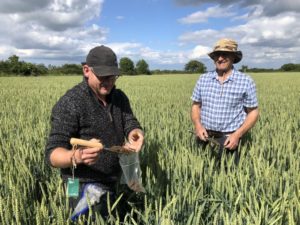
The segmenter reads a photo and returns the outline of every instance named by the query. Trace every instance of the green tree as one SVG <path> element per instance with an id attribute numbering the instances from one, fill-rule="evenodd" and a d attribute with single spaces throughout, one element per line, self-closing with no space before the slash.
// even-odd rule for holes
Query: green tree
<path id="1" fill-rule="evenodd" d="M 290 64 L 285 64 L 281 66 L 281 70 L 286 71 L 300 71 L 300 64 L 296 64 L 288 63 Z"/>
<path id="2" fill-rule="evenodd" d="M 22 64 L 23 63 L 19 62 L 19 57 L 17 55 L 13 55 L 9 57 L 8 60 L 9 68 L 9 72 L 15 74 L 20 74 L 21 70 Z"/>
<path id="3" fill-rule="evenodd" d="M 17 75 L 32 76 L 32 75 L 36 76 L 48 73 L 48 71 L 47 67 L 42 64 L 38 64 L 38 65 L 31 63 L 23 61 L 19 61 L 19 57 L 16 55 L 12 55 L 5 61 L 0 61 L 0 74 L 5 76 L 10 75 Z"/>
<path id="4" fill-rule="evenodd" d="M 249 66 L 244 65 L 243 64 L 240 71 L 245 73 L 246 71 L 247 73 L 248 67 Z"/>
<path id="5" fill-rule="evenodd" d="M 21 62 L 21 66 L 20 73 L 21 74 L 25 76 L 36 76 L 46 74 L 48 71 L 46 67 L 42 64 L 38 64 L 38 65 L 32 63 L 26 62 Z"/>
<path id="6" fill-rule="evenodd" d="M 6 61 L 0 61 L 0 72 L 2 77 L 2 75 L 6 76 L 10 74 L 10 66 L 8 62 L 7 63 L 7 59 Z"/>
<path id="7" fill-rule="evenodd" d="M 65 64 L 60 68 L 60 72 L 64 74 L 82 74 L 82 66 L 78 64 Z"/>
<path id="8" fill-rule="evenodd" d="M 21 63 L 20 74 L 21 74 L 25 76 L 38 75 L 37 71 L 37 67 L 34 64 L 30 63 L 23 62 Z"/>
<path id="9" fill-rule="evenodd" d="M 43 64 L 38 64 L 36 65 L 37 69 L 37 73 L 41 75 L 47 74 L 48 72 L 48 68 Z"/>
<path id="10" fill-rule="evenodd" d="M 184 72 L 195 73 L 204 73 L 206 70 L 206 68 L 204 64 L 196 60 L 190 60 L 185 66 L 184 70 L 186 71 Z"/>
<path id="11" fill-rule="evenodd" d="M 147 63 L 144 59 L 139 60 L 136 64 L 136 73 L 139 74 L 146 74 L 150 75 L 151 74 L 149 69 L 149 65 Z"/>
<path id="12" fill-rule="evenodd" d="M 120 64 L 119 62 L 121 74 L 132 75 L 136 74 L 133 61 L 129 58 L 128 57 L 124 57 L 120 59 Z"/>

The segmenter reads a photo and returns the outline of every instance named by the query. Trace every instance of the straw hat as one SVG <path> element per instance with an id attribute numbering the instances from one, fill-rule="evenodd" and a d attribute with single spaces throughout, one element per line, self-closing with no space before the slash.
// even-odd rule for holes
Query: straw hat
<path id="1" fill-rule="evenodd" d="M 208 54 L 210 57 L 210 58 L 214 59 L 215 53 L 218 52 L 231 52 L 234 54 L 235 58 L 233 63 L 237 63 L 241 61 L 242 57 L 242 52 L 237 50 L 238 45 L 237 42 L 231 39 L 229 39 L 223 38 L 225 39 L 221 39 L 216 43 L 212 52 Z"/>

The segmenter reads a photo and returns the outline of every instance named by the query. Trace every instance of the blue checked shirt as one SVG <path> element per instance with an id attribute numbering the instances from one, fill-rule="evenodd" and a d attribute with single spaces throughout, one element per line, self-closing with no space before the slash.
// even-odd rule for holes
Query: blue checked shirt
<path id="1" fill-rule="evenodd" d="M 221 84 L 217 79 L 218 76 L 216 71 L 206 73 L 199 77 L 193 92 L 191 99 L 195 102 L 201 103 L 201 123 L 207 130 L 211 130 L 223 132 L 231 132 L 237 130 L 243 123 L 246 117 L 246 112 L 244 111 L 244 107 L 249 108 L 257 107 L 258 103 L 256 95 L 256 89 L 255 84 L 251 77 L 234 69 L 233 69 L 231 75 Z"/>

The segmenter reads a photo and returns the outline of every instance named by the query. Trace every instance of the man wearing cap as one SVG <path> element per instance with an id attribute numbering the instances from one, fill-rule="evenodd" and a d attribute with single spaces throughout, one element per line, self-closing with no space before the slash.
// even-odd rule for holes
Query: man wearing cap
<path id="1" fill-rule="evenodd" d="M 61 168 L 61 176 L 64 182 L 69 184 L 69 179 L 79 179 L 80 192 L 85 183 L 95 183 L 108 193 L 112 194 L 111 199 L 114 198 L 116 184 L 118 183 L 121 170 L 117 153 L 103 150 L 103 148 L 95 147 L 81 148 L 73 152 L 70 143 L 70 138 L 78 138 L 86 140 L 96 139 L 101 141 L 104 146 L 108 148 L 112 146 L 120 146 L 137 152 L 141 150 L 144 141 L 144 137 L 142 129 L 138 121 L 132 112 L 128 98 L 123 92 L 115 87 L 115 83 L 120 73 L 115 53 L 109 48 L 103 45 L 92 48 L 86 58 L 86 62 L 82 63 L 83 73 L 84 77 L 83 81 L 66 92 L 59 100 L 52 109 L 51 122 L 51 130 L 45 150 L 45 158 L 49 165 L 57 168 Z M 80 197 L 80 193 L 78 198 L 70 198 L 70 207 L 73 208 L 77 205 Z M 105 210 L 100 213 L 108 215 Z M 101 205 L 101 210 L 106 207 Z M 128 142 L 124 145 L 126 138 Z M 77 167 L 72 169 L 73 165 Z"/>
<path id="2" fill-rule="evenodd" d="M 239 159 L 238 148 L 240 140 L 247 131 L 255 125 L 259 115 L 255 84 L 251 77 L 244 74 L 235 69 L 233 64 L 240 62 L 242 58 L 242 52 L 237 50 L 238 45 L 234 40 L 228 39 L 221 39 L 216 43 L 212 52 L 208 54 L 214 62 L 216 69 L 200 76 L 196 84 L 191 98 L 193 102 L 191 112 L 191 118 L 194 125 L 195 133 L 200 142 L 209 142 L 213 146 L 212 140 L 218 143 L 216 155 L 219 160 L 224 152 L 234 154 L 236 164 Z"/>

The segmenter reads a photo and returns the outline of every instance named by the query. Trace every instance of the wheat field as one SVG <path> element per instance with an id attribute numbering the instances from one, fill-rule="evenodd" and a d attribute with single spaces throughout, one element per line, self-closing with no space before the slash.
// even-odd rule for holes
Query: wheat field
<path id="1" fill-rule="evenodd" d="M 202 149 L 195 145 L 193 137 L 189 131 L 192 127 L 189 115 L 191 104 L 190 96 L 199 75 L 122 76 L 117 82 L 117 87 L 122 89 L 129 97 L 134 112 L 145 131 L 145 145 L 140 155 L 143 174 L 143 183 L 148 193 L 143 197 L 143 210 L 134 207 L 123 221 L 112 215 L 105 221 L 98 216 L 96 222 L 87 221 L 88 224 L 217 224 L 242 224 L 269 225 L 278 224 L 295 225 L 300 224 L 300 162 L 299 158 L 300 146 L 300 73 L 251 74 L 257 85 L 260 113 L 260 117 L 255 127 L 247 134 L 241 149 L 241 157 L 239 167 L 235 169 L 232 161 L 223 160 L 218 168 L 215 161 L 210 156 L 208 149 Z M 44 162 L 44 149 L 50 127 L 49 125 L 51 109 L 60 96 L 83 79 L 79 76 L 55 76 L 51 77 L 0 77 L 0 110 L 0 224 L 6 225 L 15 224 L 72 224 L 69 218 L 71 214 L 67 207 L 67 200 L 60 179 L 59 170 L 50 168 Z M 77 224 L 85 224 L 80 219 Z"/>

